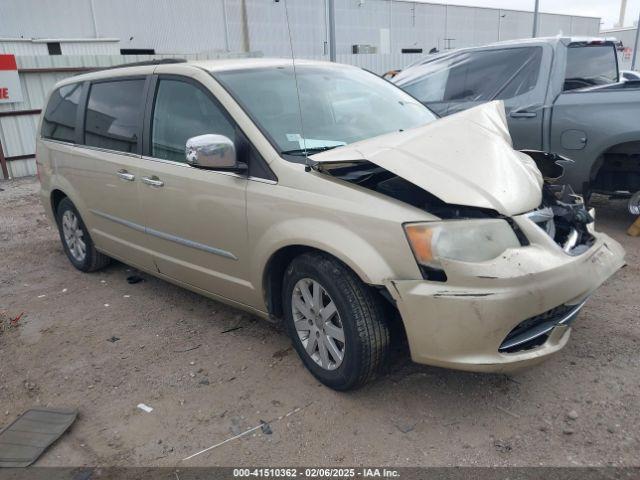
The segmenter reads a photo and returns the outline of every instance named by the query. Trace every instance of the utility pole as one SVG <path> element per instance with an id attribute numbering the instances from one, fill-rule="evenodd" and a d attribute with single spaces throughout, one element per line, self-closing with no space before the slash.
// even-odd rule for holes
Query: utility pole
<path id="1" fill-rule="evenodd" d="M 242 47 L 242 52 L 250 52 L 250 43 L 248 23 L 248 18 L 246 4 L 246 0 L 241 0 L 240 8 L 241 18 L 241 25 Z"/>
<path id="2" fill-rule="evenodd" d="M 632 60 L 632 64 L 631 69 L 635 71 L 636 65 L 637 53 L 638 49 L 638 45 L 640 30 L 640 16 L 639 14 L 638 22 L 636 25 L 636 31 L 635 38 L 633 55 Z"/>
<path id="3" fill-rule="evenodd" d="M 539 1 L 540 0 L 535 0 L 534 14 L 533 23 L 533 31 L 532 36 L 534 39 L 537 35 L 538 25 Z"/>
<path id="4" fill-rule="evenodd" d="M 328 11 L 329 27 L 329 54 L 331 63 L 336 61 L 336 39 L 335 16 L 335 4 L 334 0 L 328 0 L 328 5 L 329 13 Z"/>
<path id="5" fill-rule="evenodd" d="M 221 0 L 222 2 L 222 9 L 224 26 L 225 42 L 225 49 L 228 53 L 230 50 L 229 34 L 228 27 L 228 21 L 226 5 L 226 0 Z"/>
<path id="6" fill-rule="evenodd" d="M 619 16 L 619 20 L 617 25 L 619 28 L 623 28 L 624 26 L 626 8 L 627 4 L 627 0 L 621 0 L 620 11 Z"/>

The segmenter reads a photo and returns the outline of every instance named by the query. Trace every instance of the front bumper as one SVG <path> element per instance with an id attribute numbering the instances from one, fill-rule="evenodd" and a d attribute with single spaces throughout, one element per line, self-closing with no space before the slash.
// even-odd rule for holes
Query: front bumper
<path id="1" fill-rule="evenodd" d="M 564 347 L 568 340 L 572 322 L 587 297 L 624 264 L 624 251 L 620 244 L 603 233 L 595 233 L 596 242 L 588 251 L 578 256 L 567 255 L 540 229 L 527 219 L 515 217 L 516 221 L 525 232 L 532 245 L 506 251 L 499 258 L 486 262 L 473 264 L 453 261 L 442 263 L 449 280 L 445 283 L 420 280 L 391 280 L 385 283 L 387 288 L 396 302 L 404 323 L 413 360 L 419 363 L 471 371 L 504 372 L 538 363 Z M 548 328 L 535 344 L 521 342 L 522 350 L 516 345 L 505 349 L 506 341 L 515 337 L 513 330 L 519 326 L 515 333 L 531 332 L 538 328 Z M 529 320 L 524 329 L 520 323 Z"/>

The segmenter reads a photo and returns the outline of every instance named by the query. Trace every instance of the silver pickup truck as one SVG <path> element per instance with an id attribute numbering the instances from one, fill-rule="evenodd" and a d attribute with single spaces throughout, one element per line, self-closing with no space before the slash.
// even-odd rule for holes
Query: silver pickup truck
<path id="1" fill-rule="evenodd" d="M 573 160 L 566 168 L 562 180 L 588 199 L 591 192 L 610 193 L 620 191 L 640 191 L 640 81 L 620 82 L 615 42 L 599 38 L 578 38 L 556 37 L 529 39 L 498 43 L 486 46 L 455 50 L 428 56 L 399 73 L 392 81 L 440 115 L 447 115 L 493 100 L 503 100 L 515 148 L 551 152 Z"/>

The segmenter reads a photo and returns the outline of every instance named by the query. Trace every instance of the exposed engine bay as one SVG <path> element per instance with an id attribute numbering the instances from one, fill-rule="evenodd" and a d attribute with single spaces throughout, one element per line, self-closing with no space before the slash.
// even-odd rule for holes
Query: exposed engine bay
<path id="1" fill-rule="evenodd" d="M 578 255 L 587 250 L 595 240 L 588 227 L 594 220 L 592 216 L 587 210 L 581 196 L 574 193 L 570 186 L 554 184 L 563 172 L 563 167 L 558 163 L 570 161 L 554 154 L 536 151 L 522 151 L 535 161 L 545 180 L 542 189 L 542 202 L 538 208 L 528 214 L 529 218 L 547 233 L 567 254 Z M 314 164 L 312 168 L 340 179 L 374 191 L 414 206 L 443 219 L 505 218 L 511 220 L 494 210 L 480 207 L 449 204 L 409 181 L 369 161 L 363 160 L 331 164 Z M 518 230 L 516 233 L 524 246 L 529 243 Z"/>

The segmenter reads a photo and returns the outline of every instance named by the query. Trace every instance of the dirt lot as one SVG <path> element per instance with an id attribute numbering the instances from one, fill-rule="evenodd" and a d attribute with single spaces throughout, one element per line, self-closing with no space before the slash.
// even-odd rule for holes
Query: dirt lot
<path id="1" fill-rule="evenodd" d="M 625 244 L 628 265 L 595 294 L 582 312 L 566 350 L 540 366 L 511 376 L 470 374 L 420 366 L 401 355 L 382 378 L 355 393 L 337 393 L 322 386 L 303 368 L 284 333 L 266 322 L 143 274 L 144 282 L 131 285 L 125 280 L 135 272 L 119 262 L 96 274 L 78 273 L 65 258 L 56 232 L 46 219 L 36 196 L 38 187 L 34 178 L 0 183 L 0 277 L 0 318 L 5 328 L 0 334 L 0 425 L 6 424 L 27 408 L 39 405 L 78 407 L 80 416 L 69 432 L 41 457 L 36 465 L 273 465 L 638 465 L 640 461 L 640 310 L 638 297 L 640 241 L 623 234 L 632 220 L 622 202 L 597 201 L 598 227 Z M 180 459 L 247 429 L 286 414 L 298 407 L 304 407 L 286 418 L 271 423 L 271 435 L 259 430 L 183 463 Z M 153 407 L 151 414 L 135 408 L 141 402 Z M 21 314 L 16 326 L 6 325 Z"/>

